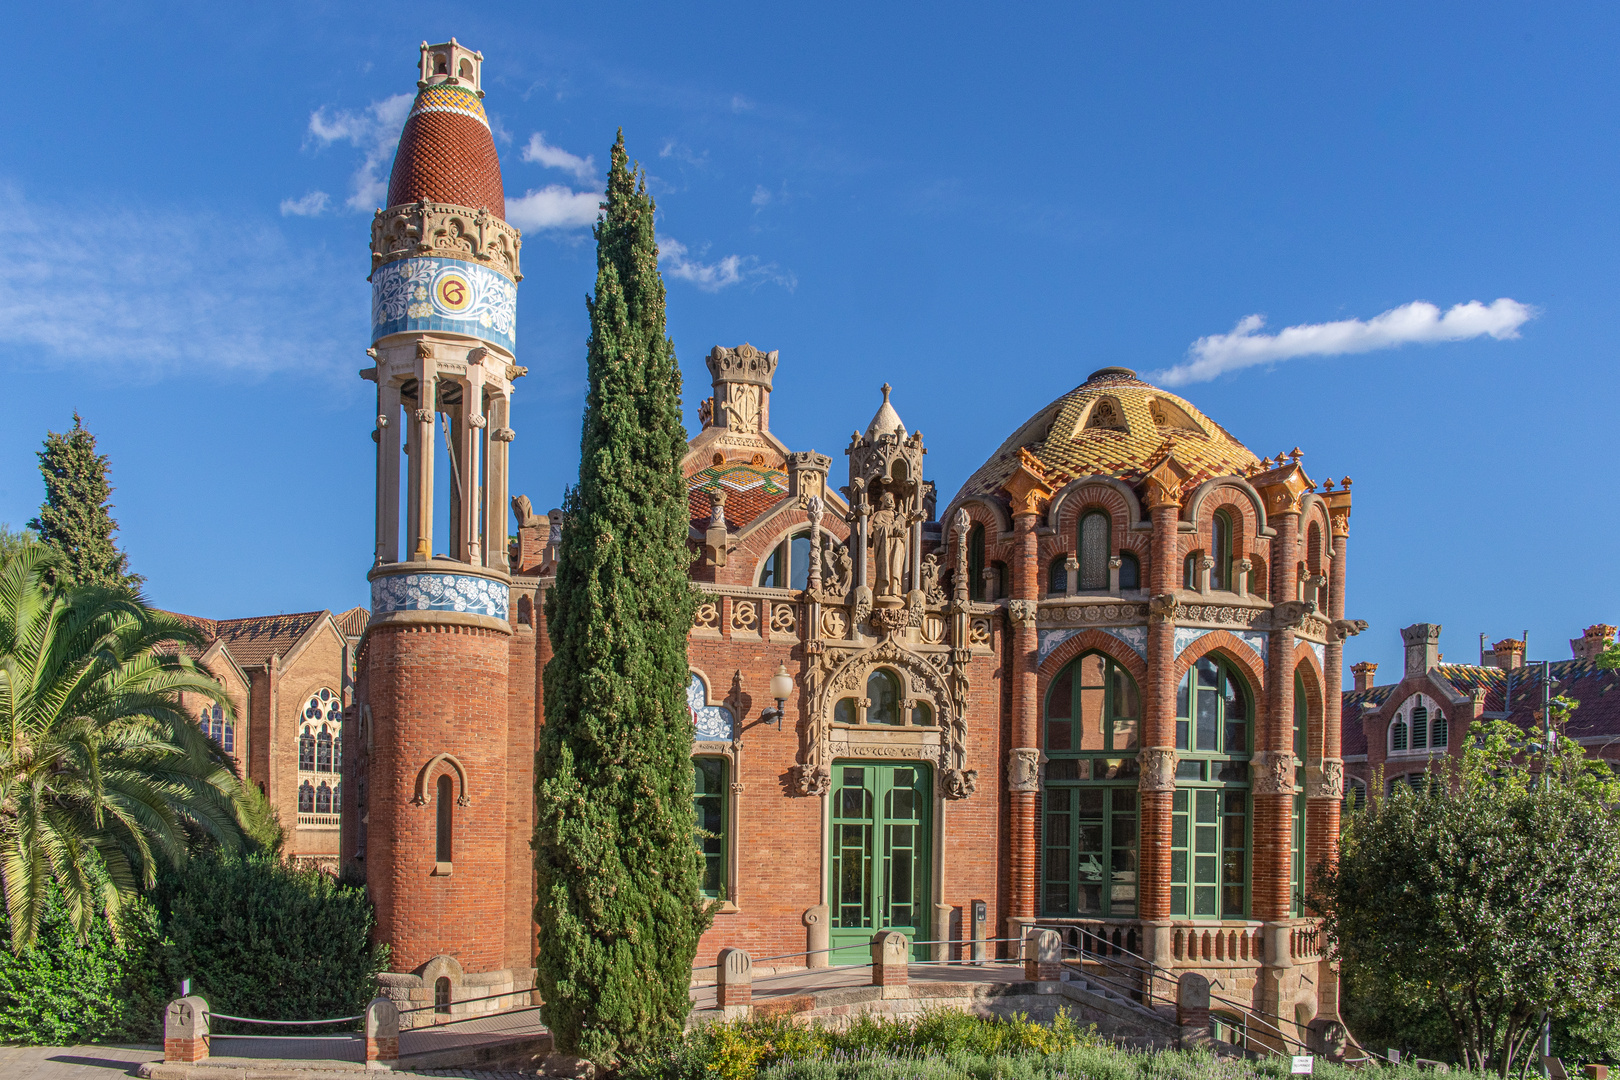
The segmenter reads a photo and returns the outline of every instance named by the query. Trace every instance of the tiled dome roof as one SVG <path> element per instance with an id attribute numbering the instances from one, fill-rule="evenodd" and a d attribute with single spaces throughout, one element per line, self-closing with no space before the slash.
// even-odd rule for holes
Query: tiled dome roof
<path id="1" fill-rule="evenodd" d="M 504 220 L 504 193 L 499 162 L 483 106 L 476 94 L 462 86 L 439 83 L 421 89 L 404 124 L 390 179 L 387 198 L 389 207 L 424 200 L 475 208 L 486 208 Z"/>
<path id="2" fill-rule="evenodd" d="M 972 495 L 996 496 L 1017 467 L 1020 449 L 1026 448 L 1045 465 L 1049 483 L 1056 490 L 1077 477 L 1106 474 L 1134 484 L 1157 463 L 1166 448 L 1173 450 L 1177 460 L 1192 473 L 1191 483 L 1222 475 L 1247 473 L 1257 462 L 1256 456 L 1218 425 L 1186 401 L 1137 378 L 1136 373 L 1126 368 L 1104 368 L 1092 374 L 1085 383 L 1053 402 L 1026 421 L 964 485 L 956 498 Z"/>

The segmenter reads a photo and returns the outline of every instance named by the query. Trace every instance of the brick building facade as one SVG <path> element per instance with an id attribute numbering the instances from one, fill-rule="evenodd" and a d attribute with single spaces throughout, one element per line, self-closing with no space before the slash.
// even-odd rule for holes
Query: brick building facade
<path id="1" fill-rule="evenodd" d="M 1120 368 L 1105 368 L 1036 413 L 942 506 L 924 468 L 924 437 L 906 428 L 887 388 L 841 460 L 788 446 L 771 431 L 771 395 L 795 376 L 776 354 L 744 345 L 708 353 L 712 386 L 686 457 L 694 579 L 703 596 L 689 638 L 694 779 L 706 892 L 721 904 L 698 962 L 728 945 L 819 966 L 859 958 L 878 929 L 903 930 L 921 955 L 957 957 L 978 936 L 1003 956 L 1030 926 L 1058 927 L 1072 944 L 1103 939 L 1178 971 L 1202 971 L 1253 1012 L 1293 1025 L 1337 1015 L 1336 984 L 1299 902 L 1303 867 L 1331 853 L 1339 827 L 1342 640 L 1365 625 L 1344 618 L 1350 488 L 1309 479 L 1298 451 L 1260 460 L 1196 407 Z M 518 535 L 508 542 L 508 458 L 520 237 L 506 222 L 499 167 L 481 102 L 481 55 L 452 42 L 422 47 L 419 88 L 372 233 L 373 366 L 362 374 L 377 384 L 377 531 L 370 619 L 359 647 L 355 702 L 343 732 L 343 857 L 363 869 L 393 954 L 392 994 L 456 1012 L 504 1006 L 533 985 L 532 761 L 549 648 L 542 616 L 564 522 L 511 498 Z M 778 719 L 770 684 L 781 673 L 793 684 Z M 441 432 L 452 476 L 434 476 Z"/>

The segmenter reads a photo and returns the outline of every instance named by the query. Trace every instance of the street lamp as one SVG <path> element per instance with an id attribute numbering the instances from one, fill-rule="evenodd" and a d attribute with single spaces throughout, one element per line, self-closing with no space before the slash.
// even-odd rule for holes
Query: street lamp
<path id="1" fill-rule="evenodd" d="M 775 708 L 762 711 L 760 718 L 761 722 L 775 721 L 778 729 L 782 729 L 786 701 L 793 693 L 794 686 L 792 677 L 787 671 L 784 664 L 780 664 L 770 683 L 770 693 L 776 702 Z"/>

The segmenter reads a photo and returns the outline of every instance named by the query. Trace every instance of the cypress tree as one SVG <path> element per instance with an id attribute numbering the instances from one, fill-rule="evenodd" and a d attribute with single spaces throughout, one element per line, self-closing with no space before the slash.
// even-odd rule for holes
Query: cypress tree
<path id="1" fill-rule="evenodd" d="M 544 673 L 545 716 L 536 762 L 537 966 L 544 1016 L 560 1050 L 608 1067 L 655 1051 L 679 1034 L 688 1011 L 691 964 L 710 915 L 701 898 L 692 801 L 692 723 L 684 695 L 689 676 L 685 647 L 696 598 L 689 577 L 687 498 L 680 463 L 686 449 L 679 364 L 665 329 L 665 290 L 657 265 L 653 201 L 646 192 L 645 174 L 628 166 L 621 130 L 613 150 L 605 202 L 593 233 L 598 243 L 598 278 L 587 304 L 591 326 L 579 483 L 569 490 L 556 584 L 546 599 L 554 655 Z"/>
<path id="2" fill-rule="evenodd" d="M 113 490 L 108 481 L 109 457 L 97 454 L 95 440 L 75 411 L 73 428 L 67 433 L 48 432 L 38 456 L 47 494 L 38 516 L 28 523 L 41 541 L 61 554 L 65 567 L 54 575 L 57 584 L 108 587 L 135 594 L 143 583 L 144 577 L 128 572 L 127 556 L 119 550 L 112 536 L 119 529 L 111 515 L 109 499 Z"/>

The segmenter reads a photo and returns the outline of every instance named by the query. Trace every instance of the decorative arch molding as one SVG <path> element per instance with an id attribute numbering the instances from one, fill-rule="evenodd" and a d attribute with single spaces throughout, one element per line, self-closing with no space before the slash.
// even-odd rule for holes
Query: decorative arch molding
<path id="1" fill-rule="evenodd" d="M 1250 501 L 1253 507 L 1258 537 L 1270 537 L 1275 535 L 1274 527 L 1269 526 L 1262 499 L 1246 478 L 1235 475 L 1227 475 L 1209 479 L 1200 485 L 1186 502 L 1182 520 L 1195 523 L 1200 520 L 1204 502 L 1216 489 L 1224 486 L 1234 488 Z"/>
<path id="2" fill-rule="evenodd" d="M 1046 691 L 1051 682 L 1071 661 L 1088 652 L 1104 654 L 1126 669 L 1139 687 L 1145 686 L 1148 680 L 1148 669 L 1145 661 L 1129 644 L 1103 629 L 1087 628 L 1068 638 L 1051 650 L 1040 664 L 1037 673 L 1038 699 L 1044 701 Z"/>
<path id="3" fill-rule="evenodd" d="M 940 791 L 946 799 L 964 799 L 976 789 L 977 770 L 967 768 L 967 680 L 963 663 L 952 663 L 951 653 L 918 654 L 888 637 L 871 647 L 831 661 L 831 671 L 817 681 L 804 726 L 800 760 L 791 770 L 791 789 L 799 795 L 820 795 L 830 790 L 831 764 L 846 743 L 850 752 L 871 755 L 925 760 L 938 764 Z M 928 703 L 935 718 L 935 725 L 857 728 L 838 727 L 836 739 L 832 715 L 841 698 L 864 695 L 867 679 L 880 668 L 900 676 L 905 701 Z"/>
<path id="4" fill-rule="evenodd" d="M 1049 504 L 1046 525 L 1056 531 L 1064 519 L 1069 501 L 1089 485 L 1105 487 L 1118 494 L 1124 504 L 1126 515 L 1126 529 L 1136 528 L 1144 521 L 1140 501 L 1133 489 L 1118 478 L 1102 475 L 1091 475 L 1072 480 L 1056 493 Z M 1104 504 L 1099 504 L 1112 512 L 1113 508 Z"/>
<path id="5" fill-rule="evenodd" d="M 417 776 L 412 804 L 418 806 L 424 806 L 428 804 L 427 786 L 441 763 L 449 765 L 457 779 L 459 787 L 457 805 L 464 807 L 471 805 L 468 776 L 465 766 L 457 757 L 446 752 L 441 752 L 433 757 L 422 767 Z"/>
<path id="6" fill-rule="evenodd" d="M 455 957 L 445 954 L 440 954 L 427 961 L 418 970 L 423 985 L 430 988 L 439 977 L 447 977 L 453 986 L 461 986 L 465 979 L 464 969 Z"/>
<path id="7" fill-rule="evenodd" d="M 1190 627 L 1177 627 L 1174 632 L 1176 657 L 1179 665 L 1183 655 L 1213 634 L 1219 634 L 1227 645 L 1238 645 L 1258 659 L 1262 667 L 1268 659 L 1269 647 L 1269 634 L 1255 630 L 1231 631 Z M 1178 666 L 1178 676 L 1191 666 L 1192 659 L 1185 666 Z M 1208 641 L 1205 647 L 1214 643 Z"/>
<path id="8" fill-rule="evenodd" d="M 1294 658 L 1294 667 L 1296 671 L 1301 665 L 1308 669 L 1308 679 L 1314 679 L 1318 687 L 1325 685 L 1325 664 L 1322 653 L 1326 651 L 1322 644 L 1296 639 Z"/>
<path id="9" fill-rule="evenodd" d="M 965 509 L 974 523 L 989 525 L 994 525 L 997 534 L 992 538 L 987 535 L 987 542 L 991 541 L 1000 542 L 1012 536 L 1012 523 L 1008 510 L 993 499 L 977 495 L 972 495 L 960 498 L 951 504 L 946 513 L 941 515 L 939 521 L 946 522 L 953 521 L 957 509 Z"/>
<path id="10" fill-rule="evenodd" d="M 1311 492 L 1301 497 L 1301 518 L 1300 533 L 1303 537 L 1306 528 L 1313 520 L 1320 525 L 1324 539 L 1323 557 L 1330 560 L 1333 554 L 1331 540 L 1332 534 L 1330 517 L 1325 501 L 1319 493 Z"/>

